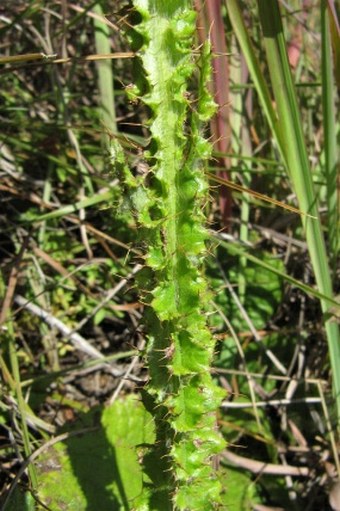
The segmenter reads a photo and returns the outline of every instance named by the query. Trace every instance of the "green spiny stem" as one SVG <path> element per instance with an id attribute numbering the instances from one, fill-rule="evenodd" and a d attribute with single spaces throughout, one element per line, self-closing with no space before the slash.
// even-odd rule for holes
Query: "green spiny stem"
<path id="1" fill-rule="evenodd" d="M 207 291 L 202 272 L 206 235 L 204 228 L 205 219 L 202 208 L 206 195 L 207 187 L 200 161 L 210 155 L 210 147 L 201 135 L 200 124 L 211 116 L 215 108 L 205 86 L 210 70 L 208 46 L 204 47 L 200 63 L 199 99 L 191 105 L 188 98 L 188 82 L 197 67 L 192 49 L 195 26 L 195 14 L 189 1 L 135 0 L 135 5 L 143 19 L 137 28 L 145 41 L 140 51 L 149 89 L 143 100 L 152 110 L 153 117 L 150 129 L 153 139 L 149 156 L 151 171 L 143 185 L 136 189 L 133 197 L 139 220 L 144 228 L 149 247 L 146 257 L 145 282 L 151 282 L 147 299 L 150 305 L 148 316 L 149 333 L 148 358 L 150 377 L 148 392 L 152 401 L 158 440 L 157 448 L 167 459 L 165 466 L 170 472 L 168 483 L 174 509 L 195 511 L 217 509 L 219 501 L 220 486 L 212 467 L 211 458 L 223 448 L 224 442 L 216 430 L 216 412 L 223 393 L 212 381 L 209 370 L 214 348 L 214 341 L 206 325 L 206 320 L 202 311 L 207 298 Z"/>

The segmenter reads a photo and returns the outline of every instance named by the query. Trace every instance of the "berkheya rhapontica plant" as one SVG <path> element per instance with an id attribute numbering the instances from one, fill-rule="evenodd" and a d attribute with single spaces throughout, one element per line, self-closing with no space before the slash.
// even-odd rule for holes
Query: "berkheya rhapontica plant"
<path id="1" fill-rule="evenodd" d="M 202 125 L 214 113 L 215 105 L 206 87 L 210 76 L 210 50 L 208 42 L 198 51 L 194 51 L 196 13 L 188 0 L 134 0 L 134 5 L 142 20 L 134 27 L 142 44 L 138 50 L 144 69 L 146 87 L 136 93 L 151 110 L 150 130 L 152 139 L 146 156 L 151 170 L 142 178 L 133 178 L 131 174 L 126 174 L 126 181 L 135 190 L 130 191 L 144 239 L 148 246 L 140 284 L 145 289 L 146 321 L 148 332 L 147 359 L 150 377 L 144 402 L 155 418 L 156 444 L 144 457 L 144 466 L 151 480 L 148 491 L 149 506 L 140 509 L 207 511 L 219 508 L 221 487 L 213 467 L 213 457 L 225 446 L 216 426 L 216 413 L 224 393 L 211 379 L 210 369 L 214 348 L 214 340 L 206 324 L 205 305 L 208 299 L 207 286 L 202 272 L 206 238 L 204 207 L 208 190 L 202 163 L 210 156 L 211 146 L 202 135 Z M 196 83 L 197 99 L 192 98 L 188 83 Z M 163 467 L 162 475 L 156 467 L 161 459 Z"/>

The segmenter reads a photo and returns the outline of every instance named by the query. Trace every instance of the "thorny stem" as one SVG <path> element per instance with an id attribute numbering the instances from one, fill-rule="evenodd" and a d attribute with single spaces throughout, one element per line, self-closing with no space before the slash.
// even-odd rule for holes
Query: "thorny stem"
<path id="1" fill-rule="evenodd" d="M 204 45 L 198 66 L 192 50 L 196 16 L 188 0 L 135 0 L 134 4 L 143 19 L 136 29 L 143 39 L 140 51 L 148 90 L 141 99 L 151 108 L 153 116 L 150 128 L 152 139 L 147 157 L 151 168 L 147 178 L 137 181 L 130 175 L 125 175 L 132 186 L 131 196 L 148 248 L 145 258 L 146 267 L 142 272 L 141 288 L 149 284 L 146 301 L 149 305 L 147 315 L 149 334 L 147 351 L 150 379 L 144 402 L 154 415 L 157 439 L 154 451 L 146 456 L 145 468 L 150 455 L 163 459 L 166 490 L 160 486 L 159 475 L 149 470 L 148 474 L 151 479 L 150 502 L 157 496 L 171 501 L 166 509 L 201 511 L 218 509 L 220 500 L 220 485 L 211 463 L 212 457 L 223 449 L 224 441 L 216 430 L 216 412 L 224 393 L 212 380 L 209 372 L 214 348 L 214 341 L 207 326 L 204 311 L 207 295 L 206 284 L 202 272 L 206 238 L 205 219 L 202 209 L 207 195 L 207 187 L 201 161 L 210 156 L 210 146 L 201 134 L 201 124 L 209 119 L 214 112 L 215 106 L 205 85 L 210 76 L 210 51 L 208 43 Z M 188 85 L 197 68 L 200 67 L 197 103 L 189 103 Z"/>

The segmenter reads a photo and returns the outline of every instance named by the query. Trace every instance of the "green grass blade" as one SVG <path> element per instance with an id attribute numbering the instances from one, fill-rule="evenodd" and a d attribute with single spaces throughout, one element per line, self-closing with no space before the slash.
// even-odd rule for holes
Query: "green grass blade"
<path id="1" fill-rule="evenodd" d="M 336 98 L 333 75 L 332 64 L 332 55 L 330 33 L 328 9 L 326 0 L 322 0 L 321 5 L 321 25 L 322 47 L 322 56 L 321 60 L 322 68 L 322 93 L 323 115 L 325 166 L 326 193 L 328 214 L 327 218 L 328 224 L 329 248 L 331 261 L 331 265 L 335 271 L 335 266 L 339 249 L 339 233 L 338 229 L 339 213 L 339 208 L 337 188 L 337 168 L 338 164 L 337 143 L 337 135 L 339 131 L 339 126 L 336 122 L 335 106 Z"/>
<path id="2" fill-rule="evenodd" d="M 98 81 L 100 96 L 100 102 L 102 113 L 102 118 L 105 128 L 107 129 L 112 133 L 117 133 L 117 129 L 115 109 L 114 98 L 114 85 L 113 78 L 112 61 L 109 59 L 97 61 Z M 110 36 L 110 29 L 108 25 L 96 18 L 94 21 L 95 31 L 95 41 L 97 54 L 102 54 L 106 55 L 111 53 Z M 103 11 L 101 6 L 98 3 L 94 8 L 94 12 L 101 17 L 103 17 Z"/>
<path id="3" fill-rule="evenodd" d="M 273 135 L 275 138 L 282 157 L 284 158 L 284 151 L 283 151 L 277 115 L 273 107 L 269 89 L 262 72 L 261 67 L 255 52 L 244 21 L 242 12 L 239 5 L 239 0 L 228 0 L 226 3 L 229 17 L 234 31 L 236 35 L 244 56 L 251 76 L 258 94 L 263 109 Z"/>
<path id="4" fill-rule="evenodd" d="M 0 363 L 3 373 L 8 375 L 8 382 L 16 399 L 20 420 L 20 432 L 22 440 L 24 452 L 27 457 L 31 454 L 32 450 L 27 419 L 27 410 L 28 406 L 26 402 L 22 391 L 20 367 L 17 350 L 15 331 L 14 325 L 8 310 L 3 316 L 3 310 L 1 313 L 1 323 L 2 321 L 1 330 L 0 341 L 2 349 L 9 359 L 11 374 L 9 372 L 5 361 L 2 356 L 2 350 L 0 353 Z M 38 483 L 35 465 L 29 464 L 28 471 L 31 485 L 33 489 L 37 489 Z M 5 290 L 5 283 L 0 272 L 0 295 L 4 304 L 8 296 L 9 292 Z M 20 260 L 24 251 L 23 249 Z M 4 372 L 4 366 L 6 372 Z"/>
<path id="5" fill-rule="evenodd" d="M 327 303 L 330 309 L 334 310 L 336 314 L 340 306 L 340 302 L 336 300 L 333 296 L 325 294 L 281 271 L 277 268 L 266 262 L 259 257 L 249 252 L 249 248 L 246 248 L 239 244 L 221 240 L 221 235 L 215 235 L 218 240 L 220 245 L 227 250 L 230 255 L 235 256 L 244 257 L 244 258 L 260 267 L 265 269 L 280 277 L 291 285 L 300 289 L 309 295 Z M 333 317 L 333 313 L 329 309 L 328 315 Z"/>
<path id="6" fill-rule="evenodd" d="M 76 202 L 75 204 L 68 205 L 51 212 L 28 219 L 31 222 L 37 222 L 49 220 L 62 217 L 76 212 L 89 207 L 99 204 L 103 202 L 109 202 L 112 198 L 114 194 L 114 190 L 110 190 L 100 193 L 88 198 L 86 198 Z"/>
<path id="7" fill-rule="evenodd" d="M 312 219 L 306 216 L 302 217 L 307 242 L 316 280 L 319 291 L 328 296 L 333 295 L 331 278 L 316 197 L 313 187 L 312 176 L 306 147 L 295 89 L 289 65 L 280 12 L 277 1 L 258 0 L 260 19 L 262 27 L 266 49 L 269 69 L 274 96 L 276 101 L 284 152 L 290 178 L 299 203 L 300 210 L 318 218 Z M 325 325 L 333 377 L 333 389 L 336 400 L 338 425 L 340 427 L 340 339 L 338 325 L 333 321 L 326 321 Z M 329 303 L 321 298 L 322 309 L 325 314 L 329 308 Z"/>

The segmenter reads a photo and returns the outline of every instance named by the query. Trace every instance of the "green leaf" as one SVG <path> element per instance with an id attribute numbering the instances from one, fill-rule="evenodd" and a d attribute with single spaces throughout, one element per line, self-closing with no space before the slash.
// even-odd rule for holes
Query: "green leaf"
<path id="1" fill-rule="evenodd" d="M 30 492 L 24 492 L 21 488 L 17 486 L 12 495 L 6 507 L 6 511 L 36 511 L 35 500 L 33 496 L 32 496 Z"/>
<path id="2" fill-rule="evenodd" d="M 137 395 L 132 395 L 123 400 L 119 400 L 103 411 L 97 431 L 84 433 L 83 435 L 70 437 L 67 441 L 55 445 L 41 455 L 38 461 L 40 486 L 39 497 L 52 510 L 84 511 L 97 509 L 101 511 L 125 511 L 145 505 L 147 494 L 143 494 L 143 483 L 145 479 L 138 455 L 138 446 L 154 443 L 153 423 L 149 413 L 144 408 Z M 82 416 L 81 427 L 92 426 L 98 411 L 92 409 L 90 413 Z"/>
<path id="3" fill-rule="evenodd" d="M 102 308 L 94 315 L 93 320 L 93 321 L 95 325 L 99 325 L 105 318 L 107 314 L 107 312 L 106 310 Z"/>
<path id="4" fill-rule="evenodd" d="M 254 505 L 261 503 L 258 493 L 256 482 L 252 481 L 251 477 L 246 473 L 240 471 L 228 466 L 228 470 L 222 470 L 222 476 L 224 475 L 223 483 L 225 487 L 225 491 L 222 497 L 223 504 L 228 511 L 250 511 L 254 509 Z"/>

